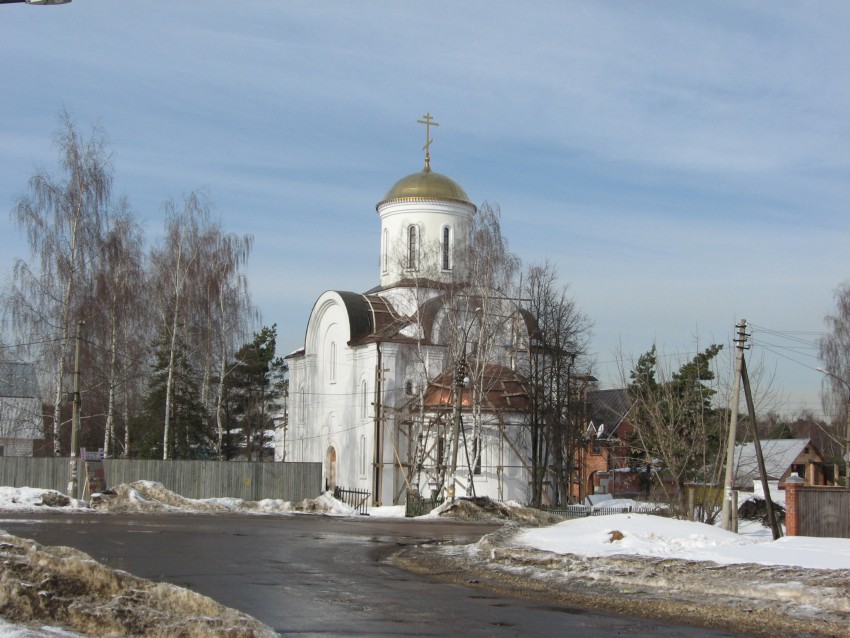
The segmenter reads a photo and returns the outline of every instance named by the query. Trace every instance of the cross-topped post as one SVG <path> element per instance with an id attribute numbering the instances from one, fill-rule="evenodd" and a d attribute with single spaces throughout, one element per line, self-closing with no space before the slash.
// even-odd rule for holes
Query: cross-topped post
<path id="1" fill-rule="evenodd" d="M 424 124 L 426 125 L 426 142 L 422 149 L 425 151 L 425 172 L 430 172 L 430 146 L 433 140 L 430 137 L 430 126 L 439 126 L 439 124 L 433 121 L 433 117 L 430 113 L 426 113 L 421 120 L 417 120 L 417 123 Z"/>

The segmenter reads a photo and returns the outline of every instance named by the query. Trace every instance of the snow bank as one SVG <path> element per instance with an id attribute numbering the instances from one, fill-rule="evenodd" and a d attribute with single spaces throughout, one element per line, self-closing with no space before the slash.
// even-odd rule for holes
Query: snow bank
<path id="1" fill-rule="evenodd" d="M 756 563 L 766 565 L 781 565 L 820 569 L 850 569 L 850 540 L 800 537 L 786 537 L 775 541 L 763 531 L 753 534 L 736 534 L 705 524 L 640 514 L 616 514 L 566 521 L 550 527 L 524 530 L 516 536 L 515 542 L 520 545 L 561 554 L 573 554 L 597 557 L 620 555 L 628 555 L 658 558 L 674 558 L 695 561 L 712 561 L 719 564 Z"/>
<path id="2" fill-rule="evenodd" d="M 850 541 L 842 539 L 787 538 L 775 542 L 764 532 L 736 535 L 711 526 L 641 514 L 622 514 L 573 520 L 542 529 L 522 529 L 511 523 L 466 548 L 426 547 L 403 558 L 410 567 L 427 560 L 427 553 L 436 554 L 434 573 L 459 574 L 476 582 L 493 582 L 518 593 L 536 591 L 543 596 L 570 604 L 697 624 L 760 636 L 813 635 L 850 638 L 850 571 L 847 567 Z"/>
<path id="3" fill-rule="evenodd" d="M 510 521 L 530 526 L 549 525 L 562 521 L 561 517 L 532 508 L 526 507 L 514 502 L 499 502 L 486 497 L 464 497 L 451 501 L 447 501 L 430 512 L 426 517 L 442 517 L 469 520 L 489 521 L 498 520 Z"/>
<path id="4" fill-rule="evenodd" d="M 314 513 L 336 516 L 353 516 L 357 514 L 354 508 L 334 498 L 331 492 L 322 493 L 318 498 L 292 502 L 276 499 L 253 501 L 231 498 L 189 499 L 171 491 L 158 482 L 141 480 L 128 484 L 122 484 L 101 493 L 94 494 L 90 502 L 72 499 L 57 491 L 25 487 L 21 488 L 0 487 L 0 511 L 40 511 L 47 507 L 64 511 L 93 511 L 119 513 L 170 512 L 199 513 L 236 513 L 279 514 Z M 369 512 L 372 517 L 386 518 L 405 517 L 404 505 L 373 508 Z"/>
<path id="5" fill-rule="evenodd" d="M 88 636 L 178 636 L 186 638 L 216 637 L 239 638 L 270 638 L 276 635 L 272 629 L 245 614 L 226 607 L 205 596 L 170 584 L 156 583 L 105 567 L 86 554 L 67 547 L 44 547 L 33 541 L 0 533 L 0 558 L 4 566 L 0 579 L 0 610 L 5 619 L 18 625 L 10 628 L 14 635 L 72 635 L 43 628 L 45 622 Z M 38 634 L 23 627 L 41 627 Z"/>
<path id="6" fill-rule="evenodd" d="M 368 509 L 369 516 L 375 518 L 406 518 L 406 505 L 398 505 L 392 506 L 382 506 Z"/>
<path id="7" fill-rule="evenodd" d="M 17 488 L 0 486 L 0 509 L 8 511 L 31 511 L 45 508 L 72 509 L 78 509 L 87 507 L 86 502 L 72 499 L 61 493 L 53 490 L 25 487 Z"/>
<path id="8" fill-rule="evenodd" d="M 122 484 L 104 492 L 92 495 L 91 504 L 92 509 L 116 513 L 143 512 L 225 513 L 230 512 L 269 514 L 288 514 L 304 512 L 343 516 L 353 515 L 355 509 L 336 499 L 329 493 L 325 493 L 316 498 L 293 502 L 276 499 L 269 499 L 258 501 L 248 501 L 232 498 L 188 499 L 165 488 L 161 483 L 149 481 L 137 481 L 130 484 Z"/>

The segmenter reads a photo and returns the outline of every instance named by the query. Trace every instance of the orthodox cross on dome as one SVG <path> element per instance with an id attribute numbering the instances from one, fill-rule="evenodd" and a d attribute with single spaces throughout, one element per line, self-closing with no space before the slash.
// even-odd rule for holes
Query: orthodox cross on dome
<path id="1" fill-rule="evenodd" d="M 433 121 L 433 116 L 429 113 L 427 113 L 423 116 L 424 120 L 417 120 L 417 123 L 424 124 L 426 125 L 426 143 L 423 147 L 425 154 L 425 172 L 430 172 L 430 146 L 433 140 L 430 137 L 430 126 L 439 126 L 439 124 Z"/>

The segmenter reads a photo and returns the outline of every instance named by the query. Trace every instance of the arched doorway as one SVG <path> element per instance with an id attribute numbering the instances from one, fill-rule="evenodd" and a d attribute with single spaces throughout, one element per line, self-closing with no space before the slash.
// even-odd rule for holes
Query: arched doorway
<path id="1" fill-rule="evenodd" d="M 334 447 L 330 446 L 327 451 L 326 456 L 326 474 L 325 487 L 326 491 L 334 491 L 337 486 L 336 484 L 337 474 L 337 455 Z"/>
<path id="2" fill-rule="evenodd" d="M 585 485 L 586 491 L 583 497 L 592 496 L 596 493 L 597 484 L 598 480 L 598 471 L 594 470 L 588 474 L 587 480 Z"/>

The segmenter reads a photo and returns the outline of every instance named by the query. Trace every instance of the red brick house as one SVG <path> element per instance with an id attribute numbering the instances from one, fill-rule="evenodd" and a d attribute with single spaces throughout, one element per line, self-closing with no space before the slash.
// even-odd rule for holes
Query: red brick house
<path id="1" fill-rule="evenodd" d="M 630 447 L 627 441 L 634 428 L 628 418 L 634 402 L 626 389 L 590 390 L 585 397 L 587 421 L 583 457 L 579 462 L 582 480 L 573 496 L 579 500 L 596 493 L 609 493 L 621 496 L 635 496 L 641 493 L 646 474 L 630 470 Z"/>

